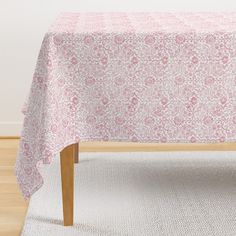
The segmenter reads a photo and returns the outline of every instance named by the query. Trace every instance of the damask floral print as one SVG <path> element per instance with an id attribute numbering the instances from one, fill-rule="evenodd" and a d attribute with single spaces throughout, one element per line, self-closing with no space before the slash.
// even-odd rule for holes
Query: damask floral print
<path id="1" fill-rule="evenodd" d="M 50 163 L 53 157 L 69 144 L 89 140 L 149 142 L 236 142 L 236 136 L 236 13 L 232 12 L 224 13 L 153 13 L 62 13 L 46 34 L 42 43 L 36 67 L 28 100 L 23 109 L 25 115 L 16 167 L 16 174 L 21 189 L 25 197 L 29 198 L 43 183 L 39 168 L 42 163 Z"/>

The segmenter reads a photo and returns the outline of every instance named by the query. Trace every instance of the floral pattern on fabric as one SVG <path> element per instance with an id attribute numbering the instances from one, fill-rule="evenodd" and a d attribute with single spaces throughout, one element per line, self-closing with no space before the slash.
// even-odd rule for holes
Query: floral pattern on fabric
<path id="1" fill-rule="evenodd" d="M 50 163 L 53 157 L 68 145 L 80 141 L 96 140 L 105 141 L 160 142 L 235 142 L 236 136 L 236 12 L 222 13 L 154 13 L 64 13 L 60 15 L 44 37 L 38 59 L 28 100 L 23 109 L 25 115 L 16 167 L 16 173 L 19 184 L 25 198 L 29 198 L 43 183 L 39 166 L 43 163 Z"/>

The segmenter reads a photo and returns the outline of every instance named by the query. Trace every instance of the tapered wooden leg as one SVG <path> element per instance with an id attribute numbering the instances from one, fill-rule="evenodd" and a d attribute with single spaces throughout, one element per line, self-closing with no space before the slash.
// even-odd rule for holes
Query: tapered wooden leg
<path id="1" fill-rule="evenodd" d="M 74 183 L 74 158 L 75 154 L 74 153 L 75 151 L 74 144 L 67 147 L 60 153 L 61 169 L 61 176 L 62 190 L 63 210 L 64 226 L 72 226 L 73 224 L 73 208 Z"/>
<path id="2" fill-rule="evenodd" d="M 74 163 L 79 163 L 79 143 L 75 143 L 77 144 L 74 144 Z"/>

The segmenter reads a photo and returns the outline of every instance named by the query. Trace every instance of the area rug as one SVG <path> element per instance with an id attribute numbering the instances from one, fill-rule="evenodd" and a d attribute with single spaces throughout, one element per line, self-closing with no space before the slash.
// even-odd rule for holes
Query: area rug
<path id="1" fill-rule="evenodd" d="M 24 227 L 21 236 L 45 236 L 49 235 L 56 236 L 74 235 L 83 236 L 214 236 L 236 236 L 236 152 L 133 152 L 131 153 L 80 153 L 80 163 L 75 165 L 75 221 L 74 226 L 68 227 L 63 226 L 59 156 L 55 157 L 54 162 L 44 168 L 45 185 L 31 198 Z"/>

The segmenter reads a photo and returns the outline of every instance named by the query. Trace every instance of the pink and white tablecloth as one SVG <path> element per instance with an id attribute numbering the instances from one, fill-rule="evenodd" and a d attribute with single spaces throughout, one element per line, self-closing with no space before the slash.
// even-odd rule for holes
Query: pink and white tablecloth
<path id="1" fill-rule="evenodd" d="M 229 13 L 66 13 L 60 14 L 56 21 L 45 35 L 39 55 L 28 100 L 24 110 L 25 115 L 16 167 L 16 173 L 19 184 L 24 196 L 28 198 L 43 185 L 43 180 L 38 168 L 41 163 L 49 163 L 53 157 L 68 145 L 80 141 L 91 140 L 149 142 L 236 142 L 236 12 Z"/>

